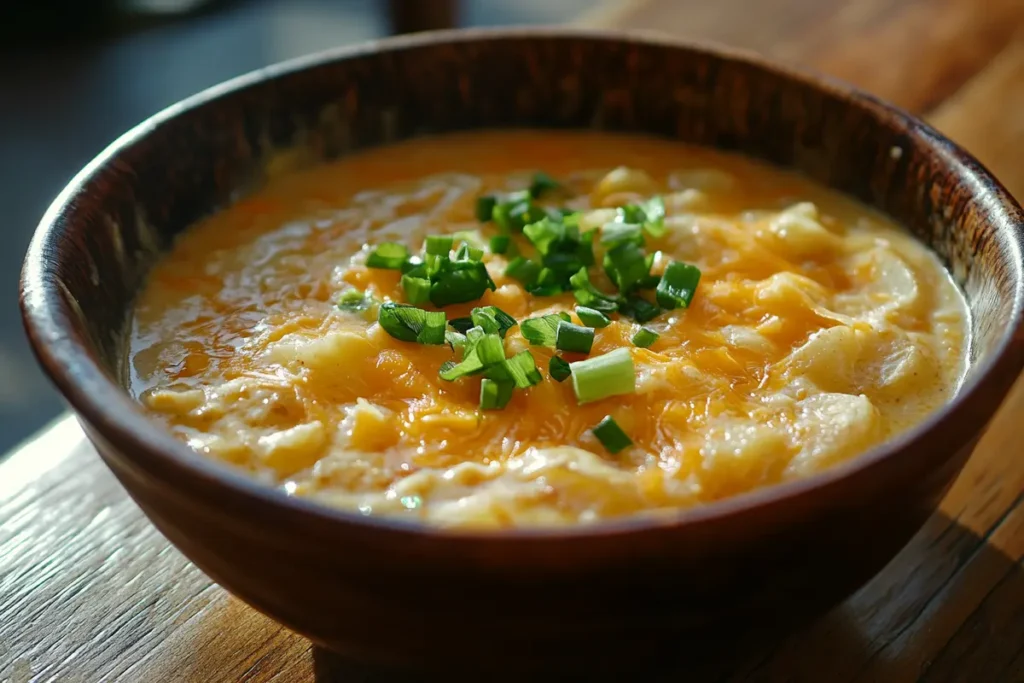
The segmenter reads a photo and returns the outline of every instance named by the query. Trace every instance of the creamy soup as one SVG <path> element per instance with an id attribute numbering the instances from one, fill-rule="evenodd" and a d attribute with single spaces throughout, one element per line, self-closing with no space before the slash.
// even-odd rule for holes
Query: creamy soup
<path id="1" fill-rule="evenodd" d="M 153 271 L 135 309 L 129 363 L 131 389 L 147 411 L 189 446 L 286 492 L 368 515 L 395 515 L 445 526 L 492 527 L 569 525 L 638 514 L 662 514 L 813 474 L 856 455 L 912 426 L 952 397 L 966 368 L 968 315 L 964 300 L 932 252 L 878 214 L 800 177 L 741 158 L 659 139 L 566 132 L 487 132 L 420 139 L 360 154 L 315 169 L 275 174 L 263 189 L 186 231 Z"/>

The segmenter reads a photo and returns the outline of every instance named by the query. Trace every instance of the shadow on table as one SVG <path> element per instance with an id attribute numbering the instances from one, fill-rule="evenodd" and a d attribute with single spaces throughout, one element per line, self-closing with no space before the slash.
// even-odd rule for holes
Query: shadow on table
<path id="1" fill-rule="evenodd" d="M 792 683 L 910 683 L 951 683 L 955 682 L 1020 683 L 1024 680 L 1024 578 L 1022 566 L 977 535 L 944 515 L 935 515 L 886 569 L 849 599 L 807 627 L 778 637 L 744 641 L 741 624 L 734 633 L 713 642 L 703 639 L 691 647 L 681 644 L 676 652 L 654 652 L 627 675 L 579 676 L 578 681 L 649 681 L 681 683 L 763 683 L 781 681 Z M 313 668 L 317 683 L 396 683 L 458 680 L 503 681 L 501 667 L 456 679 L 450 674 L 433 677 L 418 673 L 387 672 L 355 664 L 321 648 L 313 648 Z M 528 680 L 577 680 L 563 675 L 546 679 L 526 675 Z M 523 676 L 507 678 L 521 683 Z"/>

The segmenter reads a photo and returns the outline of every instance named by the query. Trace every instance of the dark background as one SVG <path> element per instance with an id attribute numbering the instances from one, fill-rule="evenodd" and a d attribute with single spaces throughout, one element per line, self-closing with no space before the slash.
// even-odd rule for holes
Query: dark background
<path id="1" fill-rule="evenodd" d="M 332 47 L 379 37 L 435 21 L 464 26 L 559 23 L 570 21 L 597 4 L 591 0 L 463 0 L 451 3 L 440 0 L 250 0 L 204 2 L 173 0 L 137 0 L 134 8 L 119 2 L 13 0 L 0 10 L 0 228 L 6 244 L 0 251 L 0 456 L 58 414 L 64 406 L 34 363 L 23 334 L 17 307 L 17 283 L 23 257 L 36 223 L 59 190 L 86 162 L 124 131 L 173 102 L 208 86 L 271 63 Z M 188 12 L 152 11 L 176 6 Z"/>

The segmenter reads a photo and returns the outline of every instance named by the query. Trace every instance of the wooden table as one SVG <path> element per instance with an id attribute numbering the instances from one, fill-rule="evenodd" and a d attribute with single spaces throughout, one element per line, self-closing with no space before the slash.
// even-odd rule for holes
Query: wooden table
<path id="1" fill-rule="evenodd" d="M 102 465 L 72 418 L 66 417 L 0 464 L 0 681 L 334 681 L 382 680 L 337 660 L 235 600 L 195 569 L 155 531 Z M 667 681 L 804 681 L 812 683 L 924 682 L 1024 683 L 1024 383 L 1019 383 L 939 511 L 907 548 L 872 582 L 817 623 L 777 644 L 752 649 L 693 673 L 684 665 L 662 677 Z M 685 37 L 728 42 L 842 77 L 920 114 L 979 156 L 1019 196 L 1024 196 L 1024 2 L 1020 0 L 772 0 L 639 0 L 603 5 L 581 20 L 592 25 L 655 28 Z"/>

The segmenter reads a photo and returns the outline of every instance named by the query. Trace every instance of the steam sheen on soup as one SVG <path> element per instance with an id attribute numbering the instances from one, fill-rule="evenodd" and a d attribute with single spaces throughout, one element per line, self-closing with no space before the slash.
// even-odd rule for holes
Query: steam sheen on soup
<path id="1" fill-rule="evenodd" d="M 662 514 L 809 475 L 863 452 L 920 421 L 955 393 L 965 368 L 968 313 L 962 297 L 932 253 L 886 219 L 801 177 L 737 157 L 658 139 L 565 132 L 487 132 L 420 139 L 360 154 L 315 169 L 275 174 L 262 190 L 187 230 L 153 271 L 134 312 L 129 368 L 131 388 L 147 411 L 196 451 L 243 470 L 283 491 L 368 515 L 395 515 L 447 526 L 490 527 L 570 525 L 636 514 Z"/>

